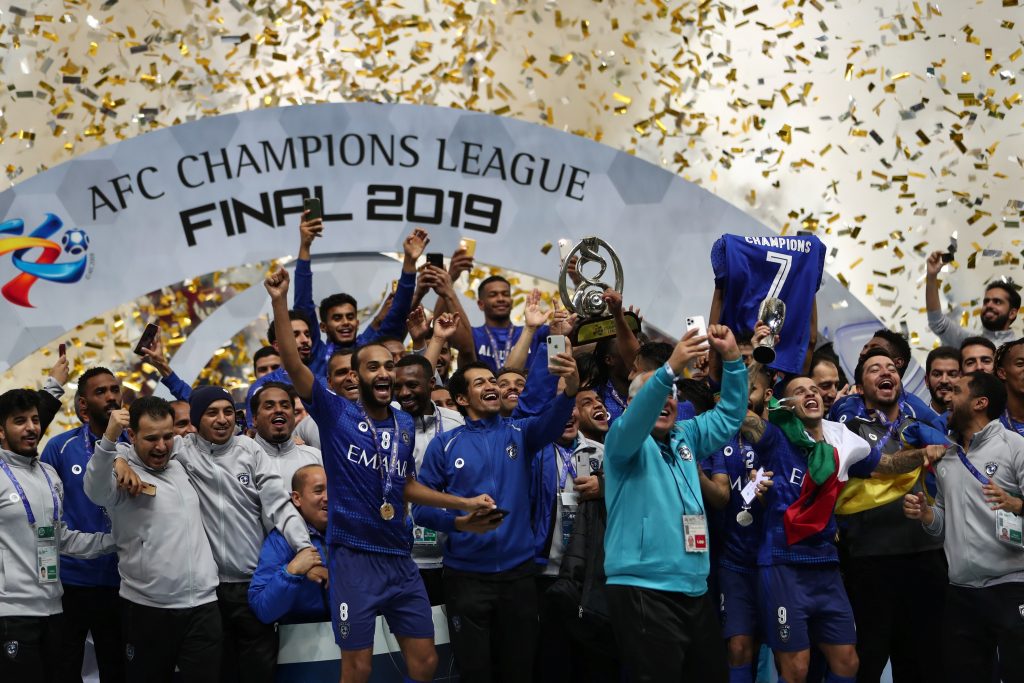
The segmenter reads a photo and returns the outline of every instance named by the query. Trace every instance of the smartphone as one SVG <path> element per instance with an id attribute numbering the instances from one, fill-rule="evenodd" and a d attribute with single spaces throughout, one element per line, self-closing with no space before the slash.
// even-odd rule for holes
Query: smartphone
<path id="1" fill-rule="evenodd" d="M 501 519 L 511 514 L 509 510 L 498 508 L 491 510 L 491 515 L 498 515 Z"/>
<path id="2" fill-rule="evenodd" d="M 308 221 L 322 218 L 322 209 L 320 200 L 316 197 L 304 198 L 303 207 L 305 214 L 304 219 Z"/>
<path id="3" fill-rule="evenodd" d="M 460 240 L 460 248 L 465 250 L 465 255 L 470 257 L 474 257 L 476 246 L 476 240 L 472 238 L 464 238 Z"/>
<path id="4" fill-rule="evenodd" d="M 66 356 L 66 344 L 64 343 L 60 343 L 58 347 L 58 352 L 60 357 L 62 357 Z"/>
<path id="5" fill-rule="evenodd" d="M 697 329 L 697 336 L 707 337 L 707 328 L 704 316 L 694 316 L 686 318 L 686 331 L 688 332 L 692 329 Z"/>
<path id="6" fill-rule="evenodd" d="M 149 323 L 146 327 L 141 338 L 140 339 L 134 350 L 135 355 L 144 356 L 143 349 L 151 347 L 159 331 L 159 327 L 153 323 Z"/>
<path id="7" fill-rule="evenodd" d="M 444 269 L 444 258 L 442 253 L 426 253 L 426 261 L 428 265 L 434 266 L 441 269 Z"/>
<path id="8" fill-rule="evenodd" d="M 555 356 L 566 352 L 566 337 L 563 335 L 552 335 L 547 337 L 547 345 L 548 363 L 551 364 L 557 363 Z"/>
<path id="9" fill-rule="evenodd" d="M 589 477 L 592 473 L 590 466 L 590 460 L 587 453 L 579 452 L 574 454 L 576 474 L 577 477 Z"/>
<path id="10" fill-rule="evenodd" d="M 951 238 L 948 250 L 940 256 L 943 263 L 949 263 L 954 260 L 957 249 L 957 232 L 954 232 Z"/>

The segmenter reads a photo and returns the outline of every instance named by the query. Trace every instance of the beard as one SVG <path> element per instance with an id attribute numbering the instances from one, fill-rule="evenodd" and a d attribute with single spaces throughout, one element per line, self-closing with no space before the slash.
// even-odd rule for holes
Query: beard
<path id="1" fill-rule="evenodd" d="M 982 327 L 989 331 L 1001 331 L 1007 329 L 1007 325 L 1009 321 L 1009 315 L 996 316 L 995 318 L 989 319 L 983 316 L 981 318 Z"/>

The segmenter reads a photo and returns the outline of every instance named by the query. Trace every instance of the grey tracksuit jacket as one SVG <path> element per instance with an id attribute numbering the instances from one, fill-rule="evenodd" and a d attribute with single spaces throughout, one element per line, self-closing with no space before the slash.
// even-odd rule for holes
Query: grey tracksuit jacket
<path id="1" fill-rule="evenodd" d="M 948 573 L 950 584 L 969 587 L 982 587 L 1011 582 L 1024 582 L 1024 552 L 996 539 L 997 513 L 989 508 L 982 490 L 982 485 L 960 460 L 955 449 L 950 448 L 936 466 L 938 487 L 932 524 L 924 527 L 929 534 L 944 535 L 944 548 L 949 567 Z M 1011 494 L 1019 497 L 1024 489 L 1024 437 L 1005 429 L 998 420 L 993 420 L 974 436 L 965 454 L 976 469 Z"/>
<path id="2" fill-rule="evenodd" d="M 151 469 L 144 464 L 130 444 L 110 442 L 105 436 L 100 442 L 87 466 L 83 484 L 86 495 L 95 503 L 105 508 L 111 519 L 113 535 L 118 547 L 119 571 L 121 578 L 119 596 L 134 603 L 157 608 L 191 608 L 217 600 L 218 570 L 202 521 L 199 497 L 182 464 L 172 458 L 164 469 Z M 156 495 L 140 494 L 134 497 L 117 487 L 113 461 L 118 456 L 122 457 L 142 480 L 156 486 Z"/>
<path id="3" fill-rule="evenodd" d="M 60 582 L 40 584 L 37 577 L 36 531 L 29 523 L 23 503 L 10 479 L 0 472 L 0 616 L 42 617 L 61 613 L 63 588 Z M 90 533 L 69 529 L 63 521 L 63 485 L 54 468 L 35 457 L 31 459 L 0 448 L 0 457 L 7 463 L 23 490 L 38 525 L 54 525 L 59 549 L 62 554 L 87 559 L 114 552 L 116 548 L 112 534 Z M 52 483 L 58 500 L 57 523 L 53 522 L 53 496 L 43 472 L 45 468 Z"/>

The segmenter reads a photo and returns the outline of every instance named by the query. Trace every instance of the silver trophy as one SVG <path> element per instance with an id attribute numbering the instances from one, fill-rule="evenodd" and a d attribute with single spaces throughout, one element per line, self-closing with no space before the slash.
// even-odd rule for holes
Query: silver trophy
<path id="1" fill-rule="evenodd" d="M 753 351 L 754 360 L 763 365 L 771 364 L 776 359 L 775 344 L 775 336 L 779 334 L 784 324 L 786 313 L 786 307 L 785 302 L 777 298 L 766 298 L 761 305 L 758 320 L 769 327 L 770 333 L 760 341 Z"/>
<path id="2" fill-rule="evenodd" d="M 614 289 L 622 294 L 624 283 L 622 265 L 616 253 L 605 241 L 597 237 L 586 237 L 567 251 L 563 251 L 559 283 L 560 297 L 567 310 L 578 315 L 580 320 L 570 338 L 574 345 L 595 342 L 615 337 L 615 323 L 603 298 L 604 291 L 611 287 L 601 280 L 611 264 L 614 275 Z M 569 268 L 574 256 L 578 256 L 575 266 L 576 273 L 574 293 L 569 295 Z M 640 330 L 639 318 L 631 312 L 625 312 L 627 322 L 634 333 Z M 599 253 L 602 248 L 608 253 L 608 259 Z M 587 266 L 597 263 L 596 273 L 589 273 L 595 269 Z"/>

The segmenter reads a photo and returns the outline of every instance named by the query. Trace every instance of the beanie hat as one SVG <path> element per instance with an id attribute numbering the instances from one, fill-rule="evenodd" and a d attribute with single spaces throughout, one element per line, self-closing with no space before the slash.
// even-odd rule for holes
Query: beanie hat
<path id="1" fill-rule="evenodd" d="M 207 385 L 199 388 L 193 391 L 189 399 L 190 411 L 190 421 L 197 429 L 202 416 L 210 405 L 215 402 L 221 400 L 226 400 L 233 406 L 233 401 L 229 393 L 224 389 L 218 386 Z"/>

